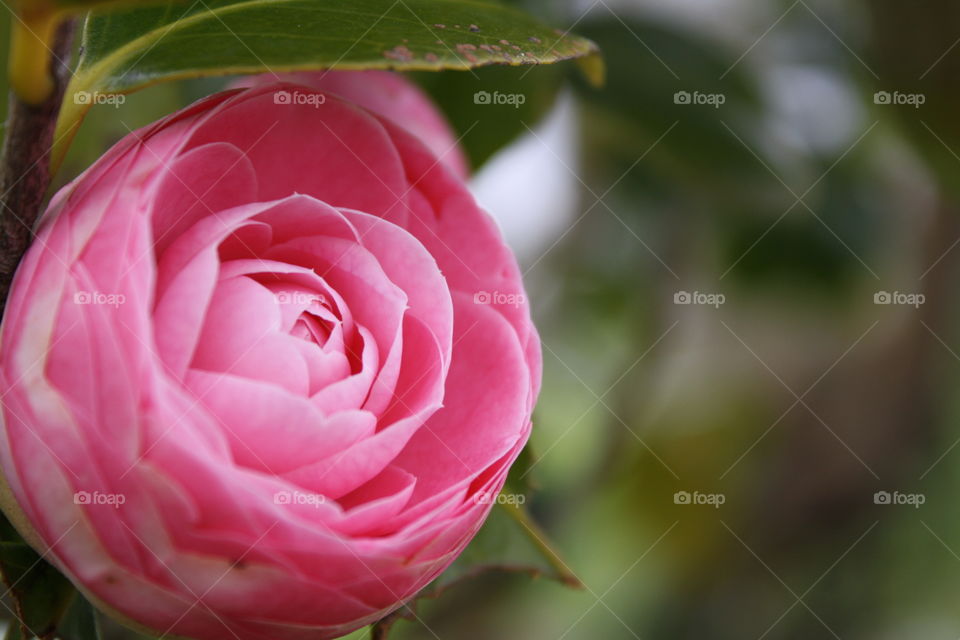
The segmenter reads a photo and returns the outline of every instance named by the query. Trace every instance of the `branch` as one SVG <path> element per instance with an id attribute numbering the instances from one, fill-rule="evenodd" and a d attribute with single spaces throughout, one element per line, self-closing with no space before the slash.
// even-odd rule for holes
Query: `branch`
<path id="1" fill-rule="evenodd" d="M 14 274 L 33 237 L 33 229 L 46 193 L 51 181 L 49 157 L 53 139 L 53 134 L 69 73 L 69 62 L 74 30 L 74 20 L 68 19 L 59 26 L 54 40 L 51 59 L 51 75 L 54 80 L 56 90 L 38 105 L 29 105 L 11 91 L 6 134 L 0 158 L 0 316 L 3 312 Z"/>

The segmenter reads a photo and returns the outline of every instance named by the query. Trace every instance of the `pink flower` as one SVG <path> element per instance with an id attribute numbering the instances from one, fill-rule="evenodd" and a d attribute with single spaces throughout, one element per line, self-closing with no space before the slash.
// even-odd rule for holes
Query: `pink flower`
<path id="1" fill-rule="evenodd" d="M 124 139 L 54 199 L 17 275 L 0 334 L 0 390 L 5 438 L 0 439 L 0 465 L 8 485 L 4 508 L 23 534 L 102 607 L 155 633 L 204 639 L 275 640 L 333 638 L 381 618 L 425 586 L 454 559 L 480 527 L 511 464 L 526 442 L 540 375 L 540 350 L 515 261 L 495 227 L 451 171 L 406 130 L 349 102 L 304 86 L 281 84 L 213 95 Z"/>
<path id="2" fill-rule="evenodd" d="M 355 103 L 406 128 L 417 137 L 445 164 L 459 177 L 465 178 L 469 175 L 468 162 L 449 125 L 422 90 L 399 74 L 387 71 L 374 70 L 358 71 L 329 71 L 268 74 L 243 78 L 232 85 L 238 87 L 262 86 L 276 83 L 281 80 L 308 86 L 337 95 Z"/>

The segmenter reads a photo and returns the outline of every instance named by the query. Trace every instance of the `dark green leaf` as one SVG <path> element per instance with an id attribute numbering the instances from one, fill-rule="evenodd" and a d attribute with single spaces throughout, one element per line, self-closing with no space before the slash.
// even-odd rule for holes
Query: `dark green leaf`
<path id="1" fill-rule="evenodd" d="M 279 69 L 343 67 L 421 69 L 470 68 L 487 64 L 520 64 L 547 63 L 597 52 L 594 43 L 544 26 L 522 12 L 491 2 L 464 0 L 411 0 L 389 4 L 379 0 L 212 0 L 183 7 L 176 3 L 93 15 L 88 21 L 84 33 L 84 49 L 77 73 L 80 83 L 105 92 L 124 91 L 163 78 L 214 74 L 260 72 Z"/>
<path id="2" fill-rule="evenodd" d="M 3 573 L 4 581 L 16 602 L 17 615 L 34 636 L 47 637 L 55 630 L 76 592 L 72 584 L 53 567 L 42 559 L 30 546 L 23 542 L 2 541 L 0 545 L 0 569 Z"/>
<path id="3" fill-rule="evenodd" d="M 413 74 L 450 120 L 474 168 L 478 168 L 494 153 L 537 124 L 553 104 L 566 75 L 559 66 L 546 66 L 536 69 L 493 66 L 479 69 L 472 73 L 451 74 L 419 73 Z M 484 103 L 476 97 L 485 93 L 491 97 L 497 94 L 515 97 L 512 104 Z"/>
<path id="4" fill-rule="evenodd" d="M 609 82 L 604 89 L 585 88 L 583 95 L 590 111 L 585 120 L 590 141 L 603 140 L 608 150 L 601 162 L 622 161 L 626 166 L 612 169 L 618 175 L 635 161 L 639 152 L 648 148 L 663 135 L 655 151 L 638 170 L 656 165 L 657 175 L 722 183 L 721 177 L 742 176 L 755 168 L 758 162 L 731 131 L 750 130 L 743 118 L 757 118 L 760 100 L 757 90 L 740 65 L 731 67 L 727 60 L 732 55 L 718 43 L 700 35 L 671 29 L 643 20 L 605 17 L 583 21 L 578 27 L 590 37 L 603 42 Z M 678 94 L 722 96 L 722 105 L 678 104 Z M 646 194 L 654 185 L 644 185 Z"/>
<path id="5" fill-rule="evenodd" d="M 99 8 L 105 5 L 124 5 L 145 4 L 151 0 L 21 0 L 13 3 L 13 8 L 22 14 L 29 14 L 33 12 L 81 11 L 93 8 Z M 163 0 L 152 0 L 156 4 Z"/>
<path id="6" fill-rule="evenodd" d="M 100 640 L 100 633 L 95 610 L 88 600 L 78 593 L 71 604 L 59 626 L 58 635 L 64 640 Z"/>
<path id="7" fill-rule="evenodd" d="M 959 184 L 956 177 L 960 161 L 956 142 L 960 137 L 960 122 L 956 113 L 960 105 L 960 89 L 956 81 L 960 68 L 960 59 L 954 50 L 957 45 L 955 26 L 960 18 L 960 5 L 949 0 L 937 0 L 927 3 L 923 12 L 911 12 L 909 5 L 888 0 L 880 0 L 865 5 L 872 18 L 875 31 L 871 55 L 867 58 L 874 75 L 874 90 L 922 96 L 923 103 L 875 105 L 875 117 L 897 122 L 908 135 L 911 141 L 941 178 L 943 186 L 955 193 Z"/>
<path id="8" fill-rule="evenodd" d="M 544 26 L 522 11 L 486 0 L 409 0 L 393 3 L 376 0 L 213 0 L 185 5 L 174 3 L 92 14 L 84 27 L 82 55 L 66 95 L 57 138 L 74 129 L 92 102 L 87 96 L 131 91 L 159 81 L 188 77 L 324 68 L 358 69 L 385 68 L 412 70 L 466 69 L 493 64 L 522 65 L 546 63 L 597 54 L 597 47 L 588 40 Z"/>

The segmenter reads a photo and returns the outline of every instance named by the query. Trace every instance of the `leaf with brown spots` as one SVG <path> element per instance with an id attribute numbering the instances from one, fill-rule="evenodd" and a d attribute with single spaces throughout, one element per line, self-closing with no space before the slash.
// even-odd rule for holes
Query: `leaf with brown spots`
<path id="1" fill-rule="evenodd" d="M 594 42 L 545 26 L 522 11 L 486 0 L 404 0 L 396 3 L 377 0 L 210 0 L 193 4 L 173 2 L 92 13 L 84 26 L 82 55 L 67 91 L 56 137 L 68 139 L 90 107 L 89 101 L 75 100 L 73 96 L 125 93 L 162 81 L 203 76 L 333 68 L 423 70 L 464 69 L 489 65 L 531 65 L 599 55 Z"/>

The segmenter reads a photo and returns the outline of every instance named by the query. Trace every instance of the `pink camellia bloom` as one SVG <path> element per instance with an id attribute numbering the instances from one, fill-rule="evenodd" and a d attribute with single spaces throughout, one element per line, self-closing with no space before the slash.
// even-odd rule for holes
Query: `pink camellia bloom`
<path id="1" fill-rule="evenodd" d="M 21 532 L 98 604 L 121 619 L 156 634 L 203 639 L 280 640 L 333 638 L 372 622 L 401 605 L 442 571 L 475 535 L 527 438 L 540 375 L 540 352 L 517 266 L 495 227 L 454 174 L 407 129 L 344 100 L 303 85 L 279 84 L 216 94 L 125 138 L 54 198 L 16 278 L 0 332 L 0 390 L 3 424 L 0 463 L 6 482 L 4 508 Z"/>
<path id="2" fill-rule="evenodd" d="M 343 97 L 406 128 L 417 137 L 445 164 L 456 174 L 465 179 L 469 173 L 467 160 L 448 123 L 421 89 L 397 73 L 379 70 L 351 71 L 339 71 L 325 70 L 262 75 L 243 78 L 232 85 L 239 87 L 262 86 L 276 83 L 281 80 L 308 86 Z"/>

